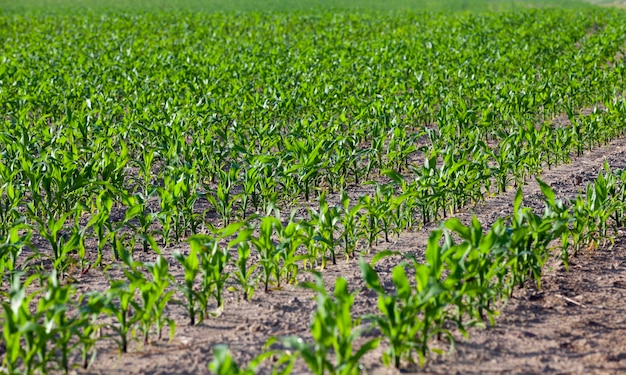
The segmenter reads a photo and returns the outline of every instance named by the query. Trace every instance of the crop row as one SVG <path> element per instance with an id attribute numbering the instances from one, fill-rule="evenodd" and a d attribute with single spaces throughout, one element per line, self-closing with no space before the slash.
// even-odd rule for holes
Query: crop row
<path id="1" fill-rule="evenodd" d="M 362 320 L 369 322 L 388 341 L 383 363 L 399 367 L 404 359 L 412 360 L 415 351 L 423 365 L 434 336 L 447 337 L 453 346 L 451 323 L 467 336 L 466 328 L 490 321 L 493 325 L 498 301 L 507 300 L 515 286 L 523 286 L 528 279 L 534 279 L 540 288 L 542 266 L 555 249 L 567 268 L 570 253 L 599 246 L 600 241 L 608 241 L 624 223 L 626 210 L 626 172 L 611 172 L 607 166 L 594 183 L 588 185 L 586 193 L 569 202 L 558 201 L 550 187 L 539 180 L 545 203 L 544 212 L 540 215 L 523 206 L 521 189 L 516 195 L 513 214 L 507 218 L 497 220 L 486 232 L 475 217 L 468 226 L 454 218 L 446 220 L 429 238 L 423 264 L 409 254 L 386 251 L 375 254 L 371 265 L 360 261 L 366 285 L 378 294 L 380 314 L 354 319 L 349 314 L 354 298 L 342 277 L 336 281 L 334 299 L 328 295 L 319 276 L 317 284 L 301 284 L 318 292 L 318 309 L 311 327 L 315 344 L 308 344 L 298 338 L 271 339 L 269 344 L 279 342 L 291 351 L 279 363 L 292 363 L 299 357 L 303 358 L 313 373 L 357 373 L 360 358 L 379 343 L 377 338 L 353 353 L 352 343 L 359 335 Z M 178 283 L 170 273 L 167 260 L 159 255 L 155 262 L 136 262 L 128 251 L 122 255 L 124 279 L 111 281 L 106 292 L 93 292 L 77 297 L 74 284 L 61 284 L 55 271 L 48 275 L 34 274 L 22 281 L 21 273 L 14 273 L 7 300 L 3 302 L 3 335 L 6 351 L 3 363 L 8 373 L 40 371 L 44 373 L 52 368 L 68 371 L 78 355 L 86 367 L 95 356 L 96 340 L 110 338 L 116 341 L 121 352 L 126 352 L 130 333 L 138 331 L 147 345 L 151 332 L 160 338 L 162 329 L 168 324 L 172 338 L 177 324 L 164 313 L 168 304 L 177 302 L 186 308 L 192 325 L 213 313 L 208 302 L 214 301 L 217 308 L 223 307 L 222 293 L 226 285 L 239 289 L 243 296 L 250 296 L 256 284 L 247 265 L 251 247 L 257 248 L 260 254 L 261 282 L 266 284 L 273 275 L 278 283 L 283 278 L 294 277 L 298 270 L 295 262 L 308 258 L 296 255 L 302 227 L 292 222 L 284 227 L 273 217 L 264 217 L 257 237 L 245 223 L 231 225 L 215 236 L 199 235 L 191 238 L 191 251 L 186 255 L 176 253 L 173 258 L 185 268 L 184 280 Z M 394 268 L 392 275 L 393 290 L 384 289 L 372 264 L 390 255 L 401 255 L 406 260 Z M 232 362 L 221 355 L 218 348 L 212 370 L 217 373 L 233 373 Z M 2 249 L 18 249 L 21 243 L 13 236 Z M 173 287 L 181 291 L 186 301 L 173 301 Z M 240 257 L 232 260 L 229 249 L 235 247 Z M 34 292 L 28 287 L 35 282 L 41 282 L 41 288 Z M 259 360 L 280 351 L 273 350 L 260 356 Z M 226 247 L 221 245 L 224 238 L 232 238 Z M 225 268 L 230 261 L 236 266 L 229 271 Z M 558 246 L 550 247 L 553 240 L 561 240 Z M 334 353 L 335 365 L 327 355 Z M 105 328 L 109 335 L 98 335 Z"/>
<path id="2" fill-rule="evenodd" d="M 518 189 L 511 216 L 497 220 L 485 230 L 475 216 L 467 226 L 454 217 L 442 222 L 439 228 L 431 232 L 425 252 L 425 262 L 418 261 L 412 254 L 387 251 L 376 254 L 370 263 L 359 261 L 367 287 L 378 294 L 378 313 L 353 318 L 350 313 L 357 292 L 350 293 L 345 279 L 337 278 L 332 296 L 328 294 L 319 274 L 316 283 L 304 283 L 300 286 L 316 291 L 317 308 L 310 326 L 313 343 L 298 337 L 272 337 L 265 346 L 271 348 L 250 362 L 246 368 L 239 368 L 225 345 L 214 347 L 214 358 L 208 367 L 214 374 L 254 374 L 266 359 L 273 356 L 272 373 L 290 374 L 297 359 L 302 360 L 312 374 L 356 374 L 361 372 L 359 361 L 383 340 L 386 348 L 382 356 L 382 363 L 400 368 L 404 361 L 424 364 L 430 352 L 443 353 L 442 344 L 454 347 L 454 328 L 468 338 L 467 328 L 489 324 L 494 325 L 499 306 L 509 298 L 517 285 L 522 289 L 528 280 L 535 280 L 537 288 L 541 289 L 542 267 L 551 256 L 559 256 L 567 269 L 570 253 L 576 254 L 581 248 L 596 249 L 601 241 L 610 242 L 624 224 L 626 181 L 626 172 L 612 172 L 607 168 L 599 174 L 595 183 L 587 184 L 587 192 L 566 203 L 557 199 L 553 189 L 538 179 L 546 207 L 541 215 L 522 205 L 522 191 Z M 385 288 L 373 266 L 387 256 L 401 256 L 404 260 L 391 271 L 391 288 Z M 356 346 L 357 339 L 368 330 L 375 330 L 379 337 Z"/>

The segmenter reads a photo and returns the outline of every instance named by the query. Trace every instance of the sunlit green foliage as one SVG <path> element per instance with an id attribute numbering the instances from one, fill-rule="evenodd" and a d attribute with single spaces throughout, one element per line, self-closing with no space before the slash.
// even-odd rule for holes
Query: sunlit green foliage
<path id="1" fill-rule="evenodd" d="M 266 293 L 298 282 L 300 272 L 328 268 L 344 258 L 348 261 L 402 232 L 453 216 L 456 211 L 519 185 L 545 170 L 625 133 L 626 112 L 623 52 L 626 39 L 626 16 L 622 11 L 594 8 L 581 10 L 546 9 L 496 13 L 384 12 L 190 13 L 193 3 L 177 12 L 118 12 L 23 13 L 7 6 L 0 17 L 0 271 L 3 313 L 4 367 L 10 372 L 69 371 L 73 352 L 79 353 L 85 368 L 94 359 L 97 337 L 116 340 L 121 353 L 133 349 L 137 331 L 146 345 L 168 324 L 171 338 L 177 324 L 166 315 L 168 302 L 184 305 L 191 326 L 216 316 L 226 307 L 223 291 L 232 290 L 248 301 L 259 289 Z M 520 189 L 511 215 L 484 229 L 477 219 L 467 226 L 452 217 L 430 236 L 424 264 L 410 257 L 392 271 L 393 290 L 384 289 L 372 265 L 362 262 L 366 285 L 378 295 L 379 314 L 362 317 L 377 327 L 388 345 L 382 362 L 400 367 L 408 359 L 424 364 L 435 336 L 453 341 L 452 329 L 492 322 L 497 310 L 493 303 L 507 299 L 515 288 L 533 279 L 540 288 L 542 266 L 551 254 L 551 240 L 561 239 L 558 254 L 566 265 L 570 254 L 605 243 L 624 222 L 625 173 L 607 169 L 573 202 L 558 201 L 549 186 L 540 182 L 547 206 L 542 214 L 524 206 Z M 317 292 L 318 308 L 312 326 L 314 344 L 297 338 L 274 340 L 296 351 L 281 358 L 285 374 L 297 358 L 303 358 L 314 372 L 357 373 L 359 359 L 379 342 L 374 340 L 358 349 L 352 346 L 361 320 L 349 315 L 354 296 L 341 278 L 331 298 L 321 282 L 306 285 Z M 91 272 L 109 275 L 109 289 L 77 297 L 74 274 Z M 266 352 L 241 371 L 224 348 L 217 348 L 211 367 L 216 373 L 253 372 L 267 356 Z M 156 262 L 133 261 L 138 251 Z M 177 280 L 170 273 L 170 264 L 182 270 Z M 170 251 L 185 240 L 189 251 Z M 148 3 L 123 3 L 131 10 Z M 109 269 L 121 269 L 121 276 L 111 277 Z M 468 2 L 449 2 L 461 10 Z M 374 263 L 390 253 L 377 254 Z"/>

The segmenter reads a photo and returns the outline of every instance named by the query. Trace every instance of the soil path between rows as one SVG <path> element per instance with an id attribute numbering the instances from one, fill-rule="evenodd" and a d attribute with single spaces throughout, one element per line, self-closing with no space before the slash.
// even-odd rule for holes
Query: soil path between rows
<path id="1" fill-rule="evenodd" d="M 515 291 L 514 296 L 502 310 L 495 327 L 471 330 L 469 339 L 460 338 L 453 354 L 432 359 L 420 373 L 445 374 L 479 374 L 494 373 L 536 374 L 543 373 L 572 374 L 621 374 L 626 372 L 626 229 L 620 228 L 614 246 L 606 245 L 595 251 L 581 253 L 570 261 L 570 272 L 566 271 L 561 262 L 553 261 L 545 268 L 540 292 L 531 288 Z M 626 139 L 621 138 L 576 158 L 570 163 L 545 171 L 541 178 L 553 188 L 560 199 L 571 199 L 585 190 L 586 183 L 594 180 L 606 161 L 612 169 L 626 169 Z M 498 218 L 511 213 L 516 189 L 511 190 L 489 199 L 482 205 L 456 215 L 466 223 L 475 213 L 485 228 Z M 532 180 L 523 187 L 524 205 L 543 209 L 542 196 L 537 182 Z M 424 234 L 412 236 L 408 234 L 401 237 L 398 244 L 400 248 L 424 247 Z M 389 371 L 377 373 L 394 373 Z"/>
<path id="2" fill-rule="evenodd" d="M 571 260 L 569 273 L 556 261 L 545 272 L 542 291 L 527 289 L 514 292 L 514 298 L 503 308 L 494 328 L 470 330 L 470 339 L 460 337 L 452 354 L 443 356 L 431 356 L 425 368 L 405 367 L 401 373 L 465 374 L 504 373 L 531 374 L 535 373 L 596 374 L 626 373 L 626 239 L 622 228 L 613 247 L 584 253 Z M 167 313 L 176 320 L 178 325 L 175 338 L 170 342 L 165 338 L 144 347 L 133 347 L 130 354 L 119 355 L 113 342 L 107 340 L 100 344 L 98 357 L 90 370 L 78 373 L 109 374 L 189 374 L 208 373 L 207 365 L 212 357 L 212 348 L 218 344 L 228 344 L 239 364 L 244 364 L 261 352 L 267 339 L 272 336 L 296 335 L 308 339 L 309 324 L 315 305 L 312 292 L 291 286 L 269 293 L 257 292 L 250 302 L 238 301 L 235 293 L 228 294 L 223 314 L 193 327 L 188 327 L 183 308 L 171 307 Z M 542 179 L 553 187 L 559 199 L 570 199 L 584 190 L 586 182 L 593 181 L 606 161 L 614 169 L 626 169 L 626 138 L 621 138 L 572 160 L 570 164 L 560 165 L 544 172 Z M 352 316 L 376 312 L 376 295 L 365 288 L 357 262 L 339 260 L 336 266 L 329 265 L 322 273 L 328 288 L 339 275 L 346 278 L 351 290 L 358 291 Z M 475 214 L 486 229 L 499 217 L 505 216 L 511 212 L 515 189 L 511 188 L 507 192 L 487 199 L 485 203 L 459 212 L 456 216 L 466 222 Z M 422 257 L 430 229 L 436 228 L 434 223 L 418 231 L 404 233 L 390 243 L 382 243 L 368 255 L 388 248 Z M 381 347 L 364 358 L 365 374 L 395 374 L 400 372 L 381 366 L 380 356 L 385 347 L 384 340 Z M 524 205 L 539 208 L 543 207 L 539 188 L 534 180 L 523 186 Z M 80 281 L 82 290 L 106 288 L 107 280 L 103 277 L 91 276 Z M 382 279 L 388 279 L 398 259 L 388 258 L 375 265 Z M 307 373 L 306 367 L 299 363 L 294 373 Z"/>

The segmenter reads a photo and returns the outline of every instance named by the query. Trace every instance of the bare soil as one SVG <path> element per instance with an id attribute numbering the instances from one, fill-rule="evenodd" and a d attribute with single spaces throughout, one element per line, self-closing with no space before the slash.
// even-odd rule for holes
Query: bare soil
<path id="1" fill-rule="evenodd" d="M 447 356 L 432 355 L 423 369 L 406 363 L 401 373 L 463 374 L 470 373 L 506 373 L 611 374 L 626 373 L 626 231 L 622 227 L 613 246 L 608 244 L 595 251 L 581 253 L 571 261 L 569 273 L 556 259 L 545 268 L 541 291 L 531 287 L 515 291 L 513 298 L 503 307 L 494 327 L 470 330 L 470 338 L 466 339 L 459 335 L 455 351 Z M 170 343 L 165 332 L 163 340 L 155 340 L 145 347 L 133 342 L 128 354 L 120 355 L 111 339 L 100 341 L 97 360 L 88 371 L 75 370 L 87 374 L 191 374 L 208 373 L 207 365 L 212 358 L 212 348 L 218 344 L 228 344 L 239 364 L 245 364 L 262 350 L 267 339 L 272 336 L 298 335 L 306 339 L 315 304 L 312 292 L 291 286 L 265 294 L 258 290 L 251 302 L 239 301 L 236 293 L 227 293 L 225 310 L 220 316 L 207 319 L 199 325 L 189 327 L 184 308 L 174 305 L 168 307 L 167 315 L 177 321 L 176 335 Z M 553 187 L 560 199 L 568 199 L 583 191 L 586 183 L 593 180 L 607 160 L 611 168 L 626 169 L 626 139 L 621 138 L 574 159 L 572 163 L 547 170 L 541 178 Z M 327 286 L 333 285 L 336 277 L 346 278 L 352 290 L 359 291 L 353 310 L 353 316 L 377 312 L 375 293 L 366 289 L 356 260 L 339 260 L 337 266 L 329 265 L 322 273 Z M 475 213 L 485 228 L 511 212 L 515 189 L 511 188 L 507 192 L 487 199 L 485 203 L 456 214 L 462 220 L 467 222 Z M 390 243 L 383 243 L 365 255 L 366 259 L 376 252 L 387 248 L 422 256 L 430 230 L 436 228 L 434 224 L 417 231 L 404 233 Z M 96 270 L 77 275 L 78 291 L 104 290 L 109 281 Z M 365 374 L 396 374 L 400 371 L 383 367 L 379 357 L 387 345 L 383 340 L 381 347 L 364 358 Z M 541 193 L 535 181 L 531 181 L 523 187 L 525 205 L 542 209 Z M 188 245 L 183 243 L 164 250 L 176 278 L 182 278 L 182 271 L 171 258 L 172 251 L 184 251 Z M 397 259 L 387 258 L 375 267 L 383 279 L 388 279 Z M 301 362 L 296 367 L 296 373 L 308 373 Z M 115 278 L 118 271 L 111 269 L 108 273 Z M 310 275 L 302 274 L 300 279 L 311 279 Z M 153 256 L 144 254 L 145 261 Z"/>

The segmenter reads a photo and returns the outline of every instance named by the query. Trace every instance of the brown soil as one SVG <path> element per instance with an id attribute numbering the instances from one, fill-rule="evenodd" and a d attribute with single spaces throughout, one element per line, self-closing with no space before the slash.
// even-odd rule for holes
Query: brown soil
<path id="1" fill-rule="evenodd" d="M 541 291 L 530 288 L 515 291 L 514 296 L 502 309 L 496 327 L 470 330 L 469 340 L 459 336 L 454 353 L 443 356 L 432 355 L 424 368 L 405 366 L 402 373 L 420 372 L 437 374 L 494 373 L 552 373 L 601 374 L 626 373 L 626 239 L 622 228 L 614 245 L 583 253 L 572 259 L 569 273 L 555 260 L 546 268 Z M 181 306 L 171 305 L 166 314 L 177 321 L 175 338 L 168 343 L 166 331 L 163 339 L 142 347 L 134 341 L 128 354 L 120 355 L 111 339 L 100 341 L 98 357 L 90 370 L 78 373 L 109 374 L 187 374 L 208 373 L 207 365 L 212 357 L 212 348 L 218 344 L 228 344 L 238 363 L 244 364 L 261 352 L 267 339 L 272 336 L 297 335 L 308 338 L 308 329 L 315 303 L 311 292 L 290 286 L 266 294 L 258 290 L 251 302 L 239 301 L 236 293 L 228 293 L 224 312 L 218 317 L 210 318 L 191 328 Z M 585 183 L 594 179 L 606 160 L 612 168 L 626 169 L 626 139 L 619 139 L 547 172 L 541 177 L 554 188 L 560 198 L 569 199 L 584 190 Z M 326 285 L 332 285 L 338 275 L 346 278 L 352 290 L 359 290 L 353 310 L 353 316 L 376 312 L 376 295 L 365 288 L 357 262 L 340 260 L 336 266 L 328 265 L 323 274 Z M 485 228 L 511 211 L 515 192 L 512 187 L 507 192 L 488 199 L 485 204 L 457 213 L 458 218 L 467 221 L 475 213 Z M 418 231 L 403 234 L 391 243 L 382 243 L 368 255 L 387 248 L 422 256 L 429 232 L 435 224 Z M 77 277 L 79 292 L 105 289 L 109 282 L 99 272 L 93 270 Z M 380 348 L 366 356 L 363 362 L 368 374 L 396 374 L 397 370 L 383 367 L 379 357 L 387 344 L 383 341 Z M 541 193 L 533 180 L 523 187 L 525 205 L 542 209 Z M 182 271 L 171 258 L 172 251 L 187 249 L 184 243 L 165 249 L 164 254 L 170 262 L 171 271 L 177 278 L 182 278 Z M 376 268 L 383 280 L 388 279 L 397 259 L 389 258 L 377 264 Z M 296 373 L 308 373 L 303 363 L 296 365 Z M 114 277 L 119 271 L 112 269 L 108 273 Z M 304 272 L 299 278 L 310 279 Z M 145 261 L 154 256 L 146 254 Z"/>

